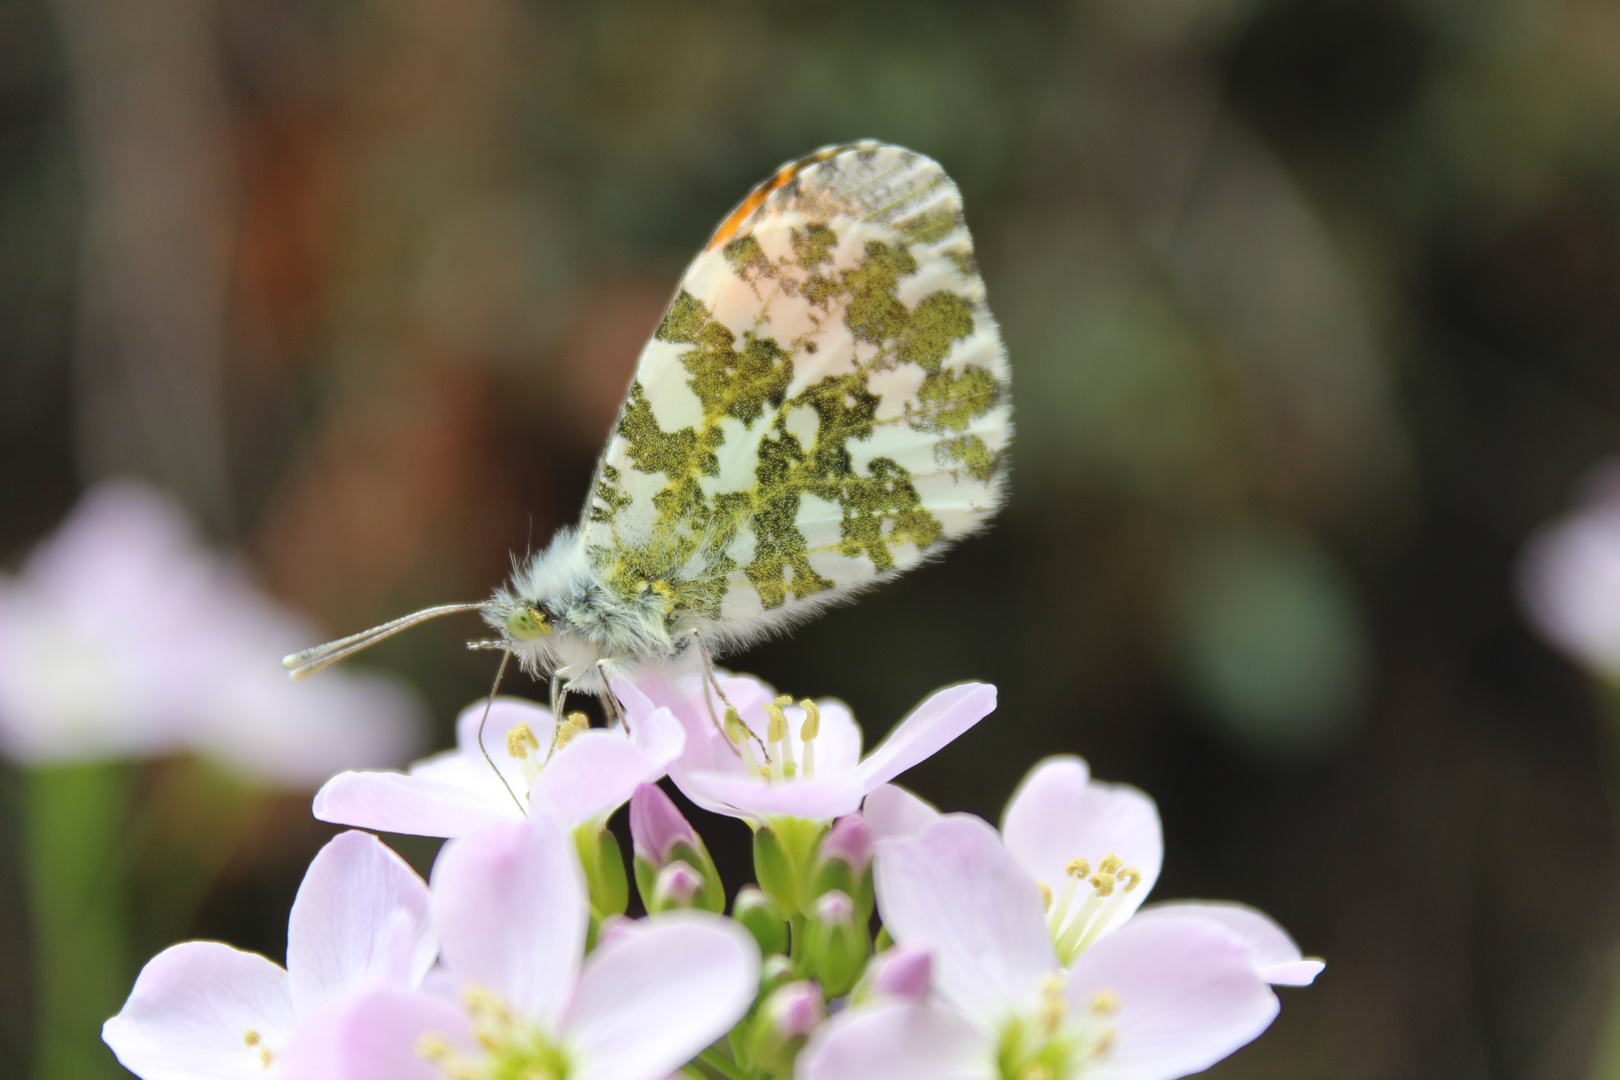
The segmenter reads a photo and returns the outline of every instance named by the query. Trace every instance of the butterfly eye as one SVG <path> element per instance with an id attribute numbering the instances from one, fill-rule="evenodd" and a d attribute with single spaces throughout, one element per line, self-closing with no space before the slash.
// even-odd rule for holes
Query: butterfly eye
<path id="1" fill-rule="evenodd" d="M 513 611 L 508 617 L 506 623 L 507 630 L 514 639 L 521 641 L 533 640 L 550 634 L 553 630 L 543 609 L 535 606 L 526 605 Z"/>

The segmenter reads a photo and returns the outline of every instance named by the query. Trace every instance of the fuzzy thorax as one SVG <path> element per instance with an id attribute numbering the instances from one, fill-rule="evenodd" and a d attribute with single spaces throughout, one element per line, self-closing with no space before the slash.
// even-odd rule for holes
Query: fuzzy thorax
<path id="1" fill-rule="evenodd" d="M 665 665 L 690 653 L 693 638 L 660 582 L 650 582 L 627 598 L 609 587 L 594 568 L 579 534 L 572 529 L 559 532 L 548 547 L 523 561 L 507 584 L 497 589 L 481 611 L 486 622 L 500 634 L 524 669 L 535 677 L 552 675 L 577 692 L 606 694 L 608 677 L 630 673 L 647 664 Z"/>

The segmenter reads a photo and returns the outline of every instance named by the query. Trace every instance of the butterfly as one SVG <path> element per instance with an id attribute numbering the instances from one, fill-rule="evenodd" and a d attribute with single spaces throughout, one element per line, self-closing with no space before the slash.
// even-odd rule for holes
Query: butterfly
<path id="1" fill-rule="evenodd" d="M 985 526 L 1003 501 L 1012 428 L 1008 361 L 979 273 L 956 186 L 934 160 L 898 146 L 869 141 L 828 147 L 779 168 L 728 215 L 685 272 L 662 321 L 640 354 L 627 395 L 599 461 L 581 522 L 517 565 L 511 578 L 483 602 L 432 607 L 284 659 L 296 679 L 424 620 L 456 612 L 478 611 L 499 637 L 474 644 L 501 649 L 535 677 L 550 677 L 554 709 L 568 692 L 596 694 L 611 705 L 608 678 L 647 668 L 701 664 L 782 631 L 905 571 Z"/>

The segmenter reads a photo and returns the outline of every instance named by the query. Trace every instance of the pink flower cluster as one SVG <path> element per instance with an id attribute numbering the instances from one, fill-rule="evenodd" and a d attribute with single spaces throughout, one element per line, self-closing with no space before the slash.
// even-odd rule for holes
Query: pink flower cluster
<path id="1" fill-rule="evenodd" d="M 970 683 L 933 694 L 867 756 L 849 709 L 833 701 L 795 703 L 753 678 L 722 676 L 719 718 L 699 678 L 615 683 L 626 724 L 597 730 L 523 702 L 497 701 L 478 741 L 482 707 L 462 715 L 457 749 L 398 773 L 343 773 L 316 797 L 319 817 L 373 829 L 449 837 L 426 884 L 373 836 L 340 834 L 313 862 L 290 915 L 287 968 L 213 942 L 174 945 L 150 962 L 103 1036 L 122 1062 L 145 1080 L 216 1078 L 634 1080 L 716 1076 L 731 1080 L 969 1080 L 1170 1079 L 1203 1069 L 1259 1035 L 1278 1012 L 1272 984 L 1306 985 L 1321 969 L 1263 914 L 1235 904 L 1170 904 L 1138 910 L 1159 874 L 1163 847 L 1155 805 L 1140 791 L 1093 781 L 1078 758 L 1053 758 L 1036 766 L 1009 804 L 999 831 L 973 816 L 940 813 L 889 782 L 993 711 L 995 688 Z M 757 883 L 738 890 L 730 903 L 701 836 L 656 782 L 666 774 L 693 805 L 746 821 L 753 830 Z M 626 865 L 605 821 L 629 801 L 633 876 L 646 916 L 629 920 Z"/>
<path id="2" fill-rule="evenodd" d="M 306 688 L 290 684 L 275 658 L 315 636 L 315 631 L 256 587 L 240 564 L 200 543 L 186 514 L 175 500 L 143 482 L 124 480 L 105 482 L 85 495 L 60 529 L 32 552 L 16 577 L 0 573 L 0 754 L 27 766 L 195 751 L 250 776 L 287 787 L 315 787 L 343 766 L 404 762 L 421 743 L 423 711 L 415 695 L 394 678 L 347 671 Z"/>

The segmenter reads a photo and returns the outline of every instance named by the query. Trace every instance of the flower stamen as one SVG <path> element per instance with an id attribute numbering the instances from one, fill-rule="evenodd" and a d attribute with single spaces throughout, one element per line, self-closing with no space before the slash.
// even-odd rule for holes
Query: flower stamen
<path id="1" fill-rule="evenodd" d="M 1111 853 L 1097 864 L 1095 873 L 1085 858 L 1072 859 L 1064 869 L 1070 881 L 1062 896 L 1048 914 L 1049 930 L 1062 962 L 1069 963 L 1105 930 L 1113 920 L 1126 894 L 1133 892 L 1145 879 L 1140 870 L 1124 865 L 1123 860 Z M 1086 896 L 1078 902 L 1073 901 L 1077 886 L 1082 881 L 1091 887 Z"/>
<path id="2" fill-rule="evenodd" d="M 819 733 L 820 719 L 819 710 L 814 702 L 807 698 L 798 703 L 806 711 L 806 718 L 801 726 L 800 735 L 803 751 L 803 775 L 808 778 L 815 776 L 815 765 L 814 742 Z"/>
<path id="3" fill-rule="evenodd" d="M 782 706 L 792 704 L 790 695 L 782 695 L 764 707 L 768 717 L 767 744 L 775 750 L 772 759 L 770 773 L 773 783 L 781 783 L 797 771 L 794 759 L 789 728 Z"/>

